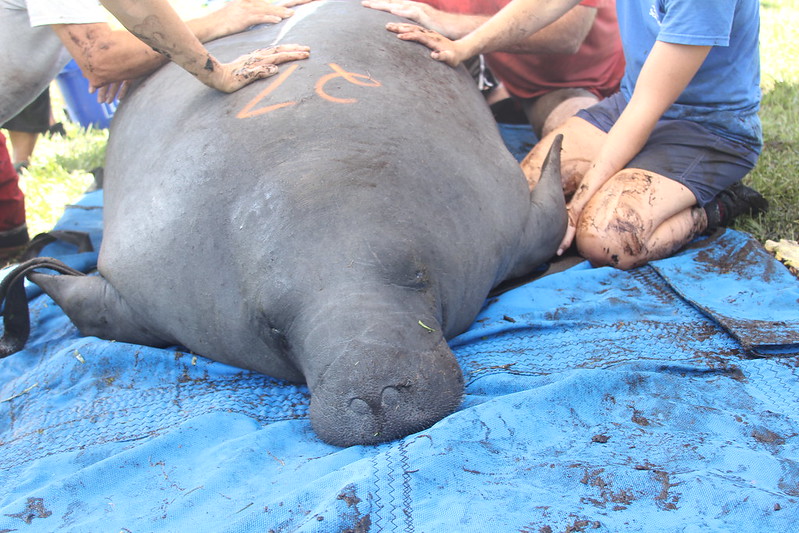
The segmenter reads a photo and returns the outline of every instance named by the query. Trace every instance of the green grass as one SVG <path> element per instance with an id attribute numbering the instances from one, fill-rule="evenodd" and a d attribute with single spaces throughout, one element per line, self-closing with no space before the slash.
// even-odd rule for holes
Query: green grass
<path id="1" fill-rule="evenodd" d="M 90 171 L 104 164 L 105 147 L 108 135 L 107 130 L 83 129 L 78 125 L 67 121 L 60 109 L 56 109 L 56 102 L 60 102 L 60 96 L 53 91 L 54 114 L 57 120 L 62 120 L 67 133 L 66 139 L 56 135 L 51 138 L 41 137 L 38 141 L 29 167 L 20 173 L 20 186 L 25 194 L 27 222 L 31 236 L 51 230 L 63 213 L 66 206 L 80 198 L 94 183 L 94 178 Z"/>
<path id="2" fill-rule="evenodd" d="M 763 194 L 770 202 L 770 210 L 756 219 L 744 217 L 736 221 L 734 228 L 750 233 L 761 242 L 783 239 L 799 240 L 799 181 L 796 174 L 799 167 L 799 60 L 799 0 L 772 0 L 767 2 L 761 2 L 761 83 L 764 95 L 760 114 L 763 125 L 765 147 L 757 166 L 745 181 Z"/>
<path id="3" fill-rule="evenodd" d="M 772 0 L 761 2 L 761 42 L 763 102 L 761 114 L 764 132 L 765 148 L 756 168 L 744 181 L 767 196 L 771 206 L 769 212 L 755 219 L 743 217 L 736 221 L 735 228 L 752 234 L 760 241 L 786 239 L 799 240 L 799 181 L 796 175 L 799 168 L 799 52 L 799 0 Z M 105 130 L 84 130 L 66 121 L 61 110 L 59 92 L 52 90 L 55 117 L 64 122 L 69 136 L 65 139 L 58 137 L 40 140 L 29 168 L 22 173 L 21 181 L 26 197 L 29 227 L 32 235 L 49 230 L 61 216 L 65 206 L 77 200 L 93 182 L 90 170 L 102 165 L 107 135 Z"/>

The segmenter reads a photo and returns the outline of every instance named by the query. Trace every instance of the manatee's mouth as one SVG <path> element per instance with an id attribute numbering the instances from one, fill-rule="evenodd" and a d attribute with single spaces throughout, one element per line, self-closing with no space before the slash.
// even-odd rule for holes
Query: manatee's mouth
<path id="1" fill-rule="evenodd" d="M 324 441 L 339 446 L 379 443 L 399 438 L 427 428 L 454 411 L 460 404 L 463 393 L 463 376 L 460 367 L 443 339 L 435 348 L 402 360 L 407 363 L 409 358 L 413 362 L 405 373 L 392 371 L 390 376 L 360 373 L 351 369 L 344 375 L 336 371 L 340 367 L 331 365 L 312 391 L 310 414 L 313 428 Z"/>

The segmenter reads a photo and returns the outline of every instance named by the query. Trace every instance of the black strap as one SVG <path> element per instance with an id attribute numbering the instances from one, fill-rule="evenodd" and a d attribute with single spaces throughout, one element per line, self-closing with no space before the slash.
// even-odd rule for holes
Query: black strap
<path id="1" fill-rule="evenodd" d="M 62 241 L 76 246 L 78 253 L 89 252 L 94 251 L 89 234 L 85 232 L 66 230 L 57 230 L 38 234 L 31 240 L 22 257 L 23 262 L 38 256 L 44 247 L 49 244 L 58 241 Z"/>
<path id="2" fill-rule="evenodd" d="M 44 268 L 54 270 L 62 274 L 81 276 L 85 274 L 54 258 L 46 257 L 30 259 L 16 266 L 0 283 L 0 304 L 4 305 L 2 311 L 4 326 L 3 336 L 0 340 L 0 358 L 6 357 L 23 349 L 29 337 L 30 331 L 30 322 L 27 296 L 24 289 L 24 280 L 27 274 L 37 269 Z"/>

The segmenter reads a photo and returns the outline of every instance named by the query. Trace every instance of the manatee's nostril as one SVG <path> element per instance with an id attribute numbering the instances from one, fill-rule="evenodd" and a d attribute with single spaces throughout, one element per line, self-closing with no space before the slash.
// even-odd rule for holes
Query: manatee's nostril
<path id="1" fill-rule="evenodd" d="M 401 399 L 399 391 L 394 387 L 389 386 L 384 388 L 382 392 L 381 399 L 382 408 L 387 411 L 396 409 L 399 407 Z"/>
<path id="2" fill-rule="evenodd" d="M 372 411 L 368 403 L 360 398 L 354 398 L 350 400 L 349 408 L 355 413 L 359 415 L 371 415 Z"/>

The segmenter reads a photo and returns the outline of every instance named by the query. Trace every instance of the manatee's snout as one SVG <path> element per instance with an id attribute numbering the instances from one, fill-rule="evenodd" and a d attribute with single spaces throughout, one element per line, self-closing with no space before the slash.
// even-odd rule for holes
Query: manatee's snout
<path id="1" fill-rule="evenodd" d="M 386 353 L 386 347 L 368 349 L 364 346 L 353 346 L 333 362 L 315 384 L 311 384 L 312 397 L 310 408 L 311 424 L 320 437 L 327 442 L 339 446 L 378 443 L 399 438 L 427 428 L 454 411 L 460 403 L 464 388 L 462 371 L 445 341 L 441 339 L 432 349 L 414 352 L 407 352 L 396 350 Z"/>

